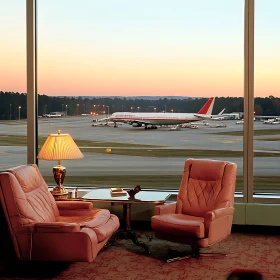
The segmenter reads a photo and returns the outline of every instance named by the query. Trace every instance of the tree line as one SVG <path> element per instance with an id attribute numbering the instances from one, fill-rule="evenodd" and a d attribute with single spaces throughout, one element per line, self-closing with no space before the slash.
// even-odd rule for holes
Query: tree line
<path id="1" fill-rule="evenodd" d="M 69 116 L 93 113 L 100 114 L 111 114 L 115 112 L 175 112 L 185 113 L 190 112 L 198 112 L 208 98 L 187 98 L 183 99 L 173 98 L 160 98 L 156 100 L 144 99 L 140 99 L 104 97 L 83 98 L 81 97 L 56 97 L 38 94 L 38 116 L 53 112 L 62 112 Z M 26 118 L 27 114 L 27 97 L 26 93 L 12 92 L 6 92 L 0 91 L 0 119 L 5 120 L 13 120 L 21 118 Z M 273 96 L 263 98 L 255 98 L 254 107 L 256 115 L 264 115 L 271 116 L 275 115 L 280 116 L 280 99 Z M 243 112 L 244 106 L 244 99 L 241 97 L 217 97 L 214 105 L 213 114 L 218 114 L 224 108 L 226 108 L 225 113 L 239 112 Z"/>

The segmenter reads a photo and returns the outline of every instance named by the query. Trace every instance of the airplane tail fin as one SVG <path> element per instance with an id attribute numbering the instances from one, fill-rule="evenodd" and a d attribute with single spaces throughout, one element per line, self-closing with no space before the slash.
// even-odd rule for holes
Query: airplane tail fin
<path id="1" fill-rule="evenodd" d="M 215 100 L 215 97 L 212 97 L 207 100 L 207 101 L 197 114 L 202 114 L 211 115 L 212 113 L 213 108 Z"/>
<path id="2" fill-rule="evenodd" d="M 219 113 L 218 114 L 218 115 L 222 115 L 226 108 L 225 108 Z"/>

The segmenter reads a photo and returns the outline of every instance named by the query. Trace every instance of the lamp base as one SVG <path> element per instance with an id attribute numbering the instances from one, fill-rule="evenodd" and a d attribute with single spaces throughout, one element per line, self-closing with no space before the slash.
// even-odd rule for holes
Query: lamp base
<path id="1" fill-rule="evenodd" d="M 55 191 L 51 191 L 52 195 L 53 195 L 55 200 L 63 199 L 67 199 L 69 198 L 69 194 L 68 192 L 64 193 L 59 193 Z"/>
<path id="2" fill-rule="evenodd" d="M 66 168 L 63 166 L 59 164 L 58 165 L 53 167 L 53 172 L 54 178 L 57 184 L 57 185 L 53 190 L 51 193 L 55 196 L 68 196 L 68 192 L 64 189 L 63 184 L 66 172 Z"/>

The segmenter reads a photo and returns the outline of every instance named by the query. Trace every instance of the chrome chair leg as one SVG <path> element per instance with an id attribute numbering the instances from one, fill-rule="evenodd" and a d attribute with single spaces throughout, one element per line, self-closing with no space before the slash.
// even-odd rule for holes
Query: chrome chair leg
<path id="1" fill-rule="evenodd" d="M 193 245 L 191 251 L 180 252 L 175 250 L 169 249 L 167 250 L 174 255 L 176 254 L 178 256 L 174 257 L 171 257 L 166 260 L 167 263 L 171 263 L 171 262 L 183 260 L 191 258 L 195 258 L 199 259 L 201 257 L 224 257 L 228 255 L 224 253 L 214 252 L 200 252 L 200 248 Z"/>

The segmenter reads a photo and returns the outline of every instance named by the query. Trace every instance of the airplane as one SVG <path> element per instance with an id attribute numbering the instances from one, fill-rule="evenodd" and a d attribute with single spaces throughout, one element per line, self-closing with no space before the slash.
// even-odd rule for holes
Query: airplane
<path id="1" fill-rule="evenodd" d="M 51 118 L 62 117 L 62 114 L 58 113 L 51 113 L 49 114 L 44 114 L 43 117 Z"/>
<path id="2" fill-rule="evenodd" d="M 108 118 L 115 123 L 115 128 L 117 122 L 122 122 L 127 123 L 135 127 L 140 127 L 144 126 L 145 129 L 151 128 L 152 129 L 157 129 L 157 125 L 177 125 L 191 122 L 200 121 L 206 119 L 210 119 L 213 117 L 212 112 L 215 100 L 215 97 L 210 97 L 200 110 L 196 113 L 165 113 L 167 112 L 159 113 L 155 113 L 153 112 L 147 113 L 115 112 Z"/>
<path id="3" fill-rule="evenodd" d="M 262 122 L 265 124 L 271 124 L 277 120 L 273 118 L 265 120 Z"/>
<path id="4" fill-rule="evenodd" d="M 254 115 L 255 119 L 261 121 L 266 122 L 264 121 L 269 121 L 273 120 L 278 121 L 280 120 L 280 116 L 266 116 L 258 115 Z"/>
<path id="5" fill-rule="evenodd" d="M 273 119 L 269 119 L 262 122 L 265 124 L 269 124 L 274 125 L 275 124 L 279 124 L 280 122 L 277 118 Z"/>
<path id="6" fill-rule="evenodd" d="M 220 113 L 219 112 L 217 116 L 212 116 L 212 118 L 210 119 L 215 120 L 225 120 L 225 116 L 223 116 L 223 112 L 224 112 L 226 108 L 224 108 Z"/>

